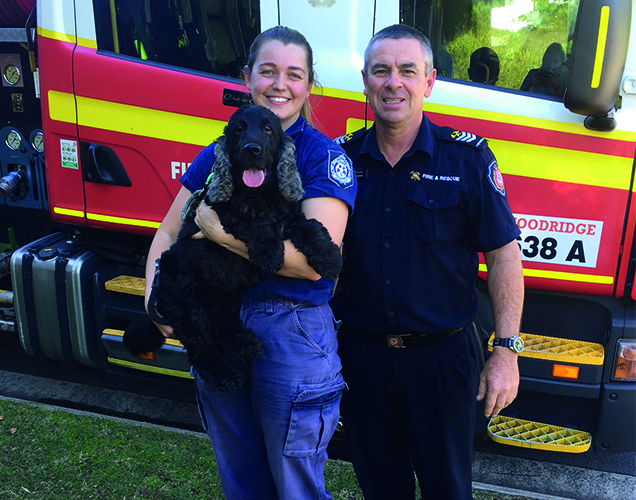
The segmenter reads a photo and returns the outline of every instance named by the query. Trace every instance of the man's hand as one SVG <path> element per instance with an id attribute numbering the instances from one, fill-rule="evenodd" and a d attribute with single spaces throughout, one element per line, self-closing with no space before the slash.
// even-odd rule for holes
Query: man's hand
<path id="1" fill-rule="evenodd" d="M 498 415 L 501 410 L 511 404 L 517 394 L 519 383 L 518 355 L 507 348 L 501 347 L 495 347 L 480 376 L 480 381 L 477 398 L 477 401 L 482 401 L 485 397 L 485 408 L 484 413 L 486 417 L 493 417 Z"/>
<path id="2" fill-rule="evenodd" d="M 519 246 L 515 240 L 496 250 L 484 253 L 488 271 L 488 288 L 492 303 L 495 323 L 495 331 L 502 337 L 509 337 L 519 334 L 521 315 L 523 306 L 524 286 Z M 485 397 L 485 415 L 489 417 L 498 415 L 501 410 L 513 402 L 517 394 L 519 383 L 518 354 L 506 347 L 495 347 L 480 376 L 480 382 L 477 400 L 481 402 Z"/>

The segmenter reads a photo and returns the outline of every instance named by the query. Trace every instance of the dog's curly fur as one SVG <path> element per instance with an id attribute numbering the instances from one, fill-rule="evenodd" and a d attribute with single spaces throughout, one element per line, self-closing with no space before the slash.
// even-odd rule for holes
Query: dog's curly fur
<path id="1" fill-rule="evenodd" d="M 301 210 L 302 186 L 295 162 L 294 143 L 283 131 L 279 120 L 272 112 L 261 106 L 243 106 L 235 112 L 215 146 L 214 175 L 203 200 L 217 212 L 224 230 L 245 243 L 248 249 L 249 261 L 207 239 L 195 240 L 190 237 L 199 230 L 190 214 L 175 243 L 161 255 L 153 287 L 154 303 L 148 305 L 174 329 L 174 335 L 186 348 L 192 365 L 202 378 L 216 391 L 229 391 L 239 388 L 243 383 L 249 360 L 261 353 L 261 345 L 253 331 L 242 329 L 239 313 L 243 294 L 264 273 L 275 273 L 282 267 L 284 258 L 284 240 L 289 239 L 306 257 L 309 264 L 324 278 L 335 279 L 340 272 L 342 261 L 339 250 L 322 224 L 314 219 L 307 219 Z M 124 333 L 124 344 L 135 354 L 155 350 L 165 340 L 149 318 L 145 317 L 142 322 L 129 326 Z"/>

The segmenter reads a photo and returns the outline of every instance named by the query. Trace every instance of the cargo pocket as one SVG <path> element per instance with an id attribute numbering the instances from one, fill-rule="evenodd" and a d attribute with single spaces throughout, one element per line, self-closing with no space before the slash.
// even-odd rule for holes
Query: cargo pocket
<path id="1" fill-rule="evenodd" d="M 339 374 L 326 384 L 298 384 L 297 391 L 292 397 L 292 406 L 290 423 L 283 453 L 286 457 L 308 457 L 316 455 L 325 450 L 336 428 L 339 417 L 339 403 L 342 392 L 345 386 L 342 376 Z"/>

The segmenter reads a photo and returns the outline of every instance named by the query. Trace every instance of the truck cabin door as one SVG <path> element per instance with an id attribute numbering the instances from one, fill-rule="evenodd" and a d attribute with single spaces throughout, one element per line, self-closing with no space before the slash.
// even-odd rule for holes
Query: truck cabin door
<path id="1" fill-rule="evenodd" d="M 622 237 L 630 241 L 636 212 L 629 208 L 636 138 L 636 122 L 632 118 L 636 106 L 635 93 L 621 92 L 622 105 L 614 109 L 622 77 L 636 72 L 636 58 L 626 59 L 630 27 L 630 0 L 545 2 L 509 2 L 500 5 L 484 0 L 451 0 L 434 1 L 400 0 L 400 20 L 423 31 L 430 38 L 438 76 L 431 97 L 424 100 L 424 111 L 433 122 L 485 137 L 496 157 L 511 207 L 523 234 L 519 238 L 527 287 L 602 295 L 623 294 L 628 257 L 621 258 Z M 587 112 L 612 111 L 615 129 L 589 126 L 608 122 L 606 115 L 594 120 L 584 117 Z M 377 10 L 396 2 L 377 0 Z M 391 24 L 381 17 L 381 25 Z"/>
<path id="2" fill-rule="evenodd" d="M 77 0 L 78 25 L 94 26 L 94 33 L 87 34 L 87 43 L 78 43 L 73 58 L 73 64 L 79 140 L 78 146 L 85 192 L 87 222 L 92 227 L 148 234 L 154 234 L 180 187 L 179 179 L 198 152 L 220 136 L 229 117 L 236 108 L 250 101 L 240 78 L 249 46 L 260 30 L 259 1 L 252 0 L 240 3 L 216 0 L 158 2 L 125 0 L 84 2 Z"/>

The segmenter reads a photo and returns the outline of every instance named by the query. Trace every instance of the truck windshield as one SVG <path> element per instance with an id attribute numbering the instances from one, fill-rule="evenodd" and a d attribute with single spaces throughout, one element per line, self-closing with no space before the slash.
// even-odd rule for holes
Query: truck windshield
<path id="1" fill-rule="evenodd" d="M 402 23 L 415 27 L 429 36 L 434 49 L 435 66 L 440 76 L 507 89 L 519 90 L 548 98 L 562 100 L 568 71 L 568 51 L 578 9 L 578 0 L 475 0 L 471 2 L 463 0 L 446 0 L 438 2 L 414 0 L 401 0 L 400 6 Z"/>

